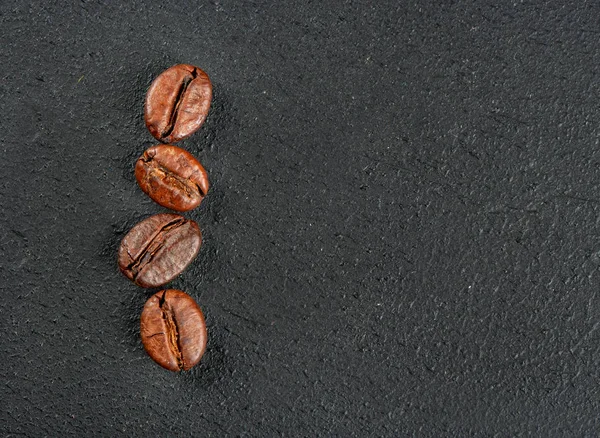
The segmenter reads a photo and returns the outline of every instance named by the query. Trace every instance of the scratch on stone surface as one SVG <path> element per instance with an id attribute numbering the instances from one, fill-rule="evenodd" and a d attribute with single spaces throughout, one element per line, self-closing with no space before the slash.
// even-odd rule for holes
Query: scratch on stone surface
<path id="1" fill-rule="evenodd" d="M 580 196 L 568 195 L 564 194 L 566 195 L 558 195 L 553 198 L 563 198 L 575 200 L 583 202 L 590 203 L 599 204 L 600 200 L 596 199 L 581 197 Z"/>
<path id="2" fill-rule="evenodd" d="M 252 339 L 246 338 L 243 337 L 229 328 L 227 327 L 222 328 L 229 333 L 230 333 L 235 336 L 239 339 L 245 342 L 251 342 L 253 345 L 258 346 L 258 343 Z"/>
<path id="3" fill-rule="evenodd" d="M 234 312 L 230 310 L 226 310 L 228 313 L 236 317 L 241 319 L 254 325 L 266 326 L 270 325 L 244 316 Z"/>

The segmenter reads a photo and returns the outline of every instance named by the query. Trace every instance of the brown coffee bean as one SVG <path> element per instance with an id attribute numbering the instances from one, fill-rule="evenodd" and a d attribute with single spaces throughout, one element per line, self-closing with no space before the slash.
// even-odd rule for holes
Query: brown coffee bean
<path id="1" fill-rule="evenodd" d="M 179 64 L 168 69 L 159 75 L 152 83 L 147 93 L 145 104 L 145 122 L 150 132 L 155 138 L 164 143 L 173 143 L 188 137 L 198 130 L 205 120 L 209 110 L 212 97 L 212 86 L 209 78 L 205 72 L 195 66 L 184 64 Z"/>
<path id="2" fill-rule="evenodd" d="M 145 288 L 161 286 L 178 276 L 191 262 L 196 256 L 201 245 L 202 235 L 198 225 L 193 221 L 176 214 L 157 214 L 146 219 L 134 226 L 122 240 L 119 250 L 118 261 L 119 267 L 124 274 L 138 285 Z"/>
<path id="3" fill-rule="evenodd" d="M 168 289 L 154 294 L 146 303 L 142 312 L 140 325 L 142 342 L 146 351 L 155 362 L 167 369 L 173 371 L 188 370 L 198 363 L 205 351 L 207 340 L 207 333 L 203 313 L 193 298 L 180 290 Z"/>
<path id="4" fill-rule="evenodd" d="M 146 193 L 156 202 L 164 207 L 179 211 L 188 211 L 198 206 L 208 191 L 209 185 L 207 173 L 201 164 L 188 152 L 173 145 L 158 145 L 150 148 L 137 160 L 135 171 L 137 181 L 142 190 Z"/>

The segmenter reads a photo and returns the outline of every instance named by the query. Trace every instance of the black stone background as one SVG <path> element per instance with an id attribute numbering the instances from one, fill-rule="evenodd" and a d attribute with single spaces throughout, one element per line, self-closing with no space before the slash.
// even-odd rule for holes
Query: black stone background
<path id="1" fill-rule="evenodd" d="M 0 7 L 1 256 L 0 423 L 3 436 L 597 436 L 599 430 L 600 258 L 600 4 L 596 2 L 431 2 L 427 1 L 181 2 L 17 2 L 2 0 Z M 206 238 L 197 261 L 170 286 L 189 292 L 206 312 L 210 340 L 201 366 L 178 375 L 162 369 L 143 353 L 137 323 L 144 301 L 152 293 L 132 285 L 117 271 L 116 252 L 121 238 L 137 221 L 163 210 L 142 193 L 132 176 L 135 159 L 154 141 L 143 124 L 142 109 L 146 88 L 163 69 L 184 61 L 205 69 L 214 83 L 214 103 L 206 126 L 181 145 L 198 157 L 208 170 L 212 187 L 201 208 L 186 215 L 198 221 Z"/>

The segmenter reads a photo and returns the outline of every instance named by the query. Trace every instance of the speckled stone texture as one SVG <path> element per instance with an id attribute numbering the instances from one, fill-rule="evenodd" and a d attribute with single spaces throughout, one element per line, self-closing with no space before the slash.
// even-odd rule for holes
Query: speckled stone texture
<path id="1" fill-rule="evenodd" d="M 0 2 L 0 154 L 0 289 L 0 431 L 2 436 L 425 436 L 596 436 L 600 427 L 600 6 L 599 2 L 434 2 L 428 1 L 262 2 L 139 2 L 17 2 Z M 214 104 L 202 130 L 179 144 L 199 158 L 210 175 L 211 191 L 198 209 L 185 214 L 200 224 L 205 242 L 193 266 L 168 286 L 188 292 L 204 310 L 210 339 L 200 366 L 182 375 L 164 371 L 146 356 L 139 338 L 139 317 L 145 301 L 155 290 L 141 290 L 120 274 L 116 262 L 118 243 L 139 220 L 163 211 L 140 190 L 134 179 L 135 160 L 155 142 L 142 121 L 145 90 L 161 71 L 181 61 L 199 66 L 209 74 L 214 86 Z"/>

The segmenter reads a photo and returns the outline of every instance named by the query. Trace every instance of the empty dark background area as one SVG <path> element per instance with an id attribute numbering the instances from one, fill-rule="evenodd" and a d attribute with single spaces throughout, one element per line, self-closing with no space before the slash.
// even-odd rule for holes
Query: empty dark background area
<path id="1" fill-rule="evenodd" d="M 3 436 L 115 435 L 134 436 L 591 436 L 599 431 L 600 261 L 600 4 L 593 2 L 359 2 L 139 2 L 2 2 L 0 6 L 0 150 L 2 158 L 0 186 L 0 329 L 0 426 Z M 163 210 L 138 189 L 133 173 L 134 161 L 154 141 L 143 124 L 143 101 L 148 84 L 165 68 L 180 62 L 195 64 L 209 73 L 214 85 L 214 103 L 204 128 L 180 144 L 199 158 L 209 173 L 212 188 L 200 208 L 185 215 L 199 222 L 205 238 L 198 260 L 170 286 L 189 292 L 205 311 L 209 332 L 208 350 L 199 367 L 178 375 L 161 369 L 144 352 L 139 339 L 139 316 L 144 302 L 155 290 L 141 290 L 118 273 L 115 256 L 120 239 L 137 221 Z"/>

